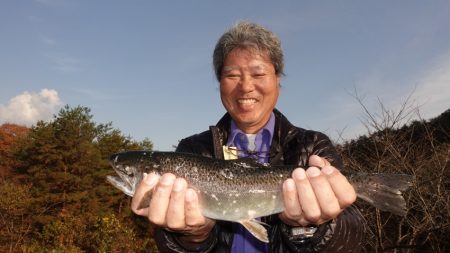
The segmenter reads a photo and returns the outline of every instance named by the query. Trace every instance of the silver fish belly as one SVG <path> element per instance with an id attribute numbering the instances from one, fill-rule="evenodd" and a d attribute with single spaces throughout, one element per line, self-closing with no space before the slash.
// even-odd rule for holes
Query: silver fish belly
<path id="1" fill-rule="evenodd" d="M 235 188 L 233 189 L 230 188 L 232 181 L 229 186 L 223 187 L 219 184 L 202 184 L 198 186 L 198 191 L 200 194 L 200 203 L 202 207 L 204 215 L 211 218 L 216 219 L 232 221 L 249 220 L 259 217 L 266 216 L 276 213 L 282 212 L 284 209 L 281 192 L 279 188 L 281 184 L 276 186 L 264 185 L 249 187 L 243 187 L 244 189 Z"/>

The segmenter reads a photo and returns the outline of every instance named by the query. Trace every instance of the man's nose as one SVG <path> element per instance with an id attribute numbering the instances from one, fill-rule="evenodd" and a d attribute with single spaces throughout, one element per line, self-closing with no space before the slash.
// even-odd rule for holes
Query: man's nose
<path id="1" fill-rule="evenodd" d="M 249 92 L 253 91 L 255 87 L 254 83 L 254 79 L 249 75 L 242 75 L 239 85 L 240 89 L 244 92 Z"/>

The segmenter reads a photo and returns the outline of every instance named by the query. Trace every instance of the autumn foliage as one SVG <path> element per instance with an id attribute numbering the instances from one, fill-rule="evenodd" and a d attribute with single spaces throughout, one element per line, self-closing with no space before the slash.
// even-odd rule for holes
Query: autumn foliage
<path id="1" fill-rule="evenodd" d="M 0 174 L 0 178 L 5 178 L 16 164 L 15 160 L 10 158 L 10 148 L 14 143 L 17 140 L 27 135 L 29 128 L 14 124 L 6 123 L 0 126 L 0 159 Z"/>
<path id="2" fill-rule="evenodd" d="M 2 163 L 7 172 L 0 182 L 0 252 L 152 252 L 153 248 L 150 229 L 148 222 L 144 222 L 133 215 L 129 208 L 129 198 L 105 182 L 105 175 L 113 174 L 107 158 L 114 152 L 137 149 L 152 149 L 152 143 L 148 140 L 137 142 L 121 134 L 119 130 L 112 128 L 111 124 L 95 124 L 89 109 L 84 107 L 71 108 L 66 106 L 49 122 L 39 122 L 30 129 L 25 131 L 21 128 L 2 125 Z"/>

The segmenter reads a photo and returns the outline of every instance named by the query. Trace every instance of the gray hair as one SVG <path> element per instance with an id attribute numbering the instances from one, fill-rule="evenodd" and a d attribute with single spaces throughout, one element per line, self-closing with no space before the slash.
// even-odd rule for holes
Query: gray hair
<path id="1" fill-rule="evenodd" d="M 222 35 L 216 44 L 213 55 L 213 64 L 216 77 L 219 82 L 220 82 L 222 71 L 224 61 L 229 53 L 235 48 L 239 48 L 255 50 L 260 53 L 264 52 L 268 54 L 275 69 L 275 73 L 279 76 L 284 74 L 283 70 L 284 68 L 283 52 L 281 46 L 281 41 L 274 33 L 255 23 L 244 21 L 236 24 Z"/>

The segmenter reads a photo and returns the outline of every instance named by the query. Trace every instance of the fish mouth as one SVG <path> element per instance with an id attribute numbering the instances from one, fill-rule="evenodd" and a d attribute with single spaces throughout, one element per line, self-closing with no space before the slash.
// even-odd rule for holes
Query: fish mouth
<path id="1" fill-rule="evenodd" d="M 121 190 L 126 194 L 130 196 L 133 196 L 136 188 L 139 183 L 143 178 L 143 174 L 138 172 L 136 167 L 125 165 L 121 164 L 117 165 L 113 163 L 113 168 L 118 176 L 108 176 L 106 180 L 117 188 Z"/>
<path id="2" fill-rule="evenodd" d="M 119 163 L 119 154 L 111 155 L 110 162 L 111 165 L 118 176 L 108 176 L 106 180 L 117 188 L 121 190 L 126 194 L 130 196 L 134 195 L 136 184 L 136 180 L 140 180 L 137 177 L 136 169 L 131 166 L 124 164 Z"/>
<path id="3" fill-rule="evenodd" d="M 107 181 L 118 189 L 125 193 L 127 195 L 131 197 L 134 195 L 134 190 L 127 182 L 122 180 L 122 178 L 114 176 L 107 176 Z"/>

